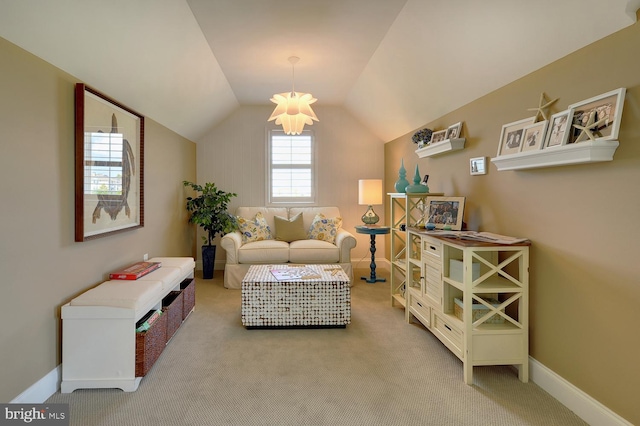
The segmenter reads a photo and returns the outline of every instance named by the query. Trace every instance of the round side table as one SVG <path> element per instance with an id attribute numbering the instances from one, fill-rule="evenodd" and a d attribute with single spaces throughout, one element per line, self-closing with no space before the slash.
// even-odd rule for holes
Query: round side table
<path id="1" fill-rule="evenodd" d="M 361 225 L 355 227 L 357 233 L 370 235 L 370 250 L 371 254 L 370 273 L 370 277 L 361 277 L 361 279 L 366 281 L 367 283 L 384 282 L 387 280 L 384 278 L 377 278 L 376 276 L 375 251 L 376 253 L 375 239 L 376 235 L 383 234 L 390 234 L 390 227 L 385 226 L 369 225 Z"/>

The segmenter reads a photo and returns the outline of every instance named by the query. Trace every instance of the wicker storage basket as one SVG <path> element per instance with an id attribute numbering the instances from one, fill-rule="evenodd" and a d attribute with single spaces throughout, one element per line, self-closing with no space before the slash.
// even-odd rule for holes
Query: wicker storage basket
<path id="1" fill-rule="evenodd" d="M 171 339 L 182 323 L 183 299 L 183 293 L 180 291 L 171 291 L 162 301 L 163 310 L 164 314 L 167 318 L 167 335 L 166 337 L 167 341 Z"/>
<path id="2" fill-rule="evenodd" d="M 476 322 L 475 321 L 486 314 L 490 310 L 483 305 L 479 303 L 474 303 L 472 309 L 472 321 Z M 454 302 L 454 314 L 458 319 L 463 320 L 463 301 L 455 297 Z M 500 315 L 495 314 L 485 321 L 483 322 L 486 324 L 500 324 L 504 323 L 504 318 Z M 492 299 L 488 299 L 487 302 L 494 306 L 497 306 L 501 303 L 496 300 Z"/>
<path id="3" fill-rule="evenodd" d="M 191 278 L 183 280 L 180 286 L 183 294 L 183 302 L 182 319 L 184 320 L 191 312 L 194 308 L 195 304 L 195 279 Z"/>
<path id="4" fill-rule="evenodd" d="M 162 353 L 167 341 L 167 315 L 163 314 L 155 321 L 147 331 L 136 333 L 136 350 L 135 377 L 144 377 Z"/>

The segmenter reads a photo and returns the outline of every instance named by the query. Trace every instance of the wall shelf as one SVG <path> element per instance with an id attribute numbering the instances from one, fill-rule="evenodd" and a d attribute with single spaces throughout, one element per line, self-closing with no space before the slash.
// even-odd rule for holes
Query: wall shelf
<path id="1" fill-rule="evenodd" d="M 496 166 L 498 171 L 513 170 L 518 170 L 588 163 L 600 162 L 613 160 L 613 156 L 620 143 L 616 140 L 609 141 L 587 141 L 556 147 L 539 150 L 496 157 L 490 160 Z"/>
<path id="2" fill-rule="evenodd" d="M 455 138 L 453 139 L 447 139 L 437 143 L 428 145 L 415 151 L 419 158 L 429 157 L 449 152 L 463 149 L 466 139 L 464 138 Z"/>

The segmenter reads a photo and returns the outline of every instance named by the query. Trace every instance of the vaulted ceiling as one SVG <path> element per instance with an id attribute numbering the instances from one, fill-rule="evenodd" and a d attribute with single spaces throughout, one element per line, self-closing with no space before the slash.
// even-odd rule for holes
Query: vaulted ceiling
<path id="1" fill-rule="evenodd" d="M 390 141 L 574 51 L 634 23 L 640 0 L 185 0 L 0 0 L 0 36 L 19 46 L 187 138 L 196 142 L 210 129 L 241 105 L 271 105 L 271 95 L 292 89 L 292 67 L 287 58 L 293 55 L 301 57 L 295 68 L 295 89 L 313 94 L 318 100 L 315 105 L 342 105 L 384 141 Z"/>

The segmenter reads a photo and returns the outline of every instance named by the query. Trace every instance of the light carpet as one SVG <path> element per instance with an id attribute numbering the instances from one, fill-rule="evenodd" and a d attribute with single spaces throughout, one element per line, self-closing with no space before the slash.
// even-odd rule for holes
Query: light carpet
<path id="1" fill-rule="evenodd" d="M 71 425 L 91 426 L 234 425 L 585 425 L 581 419 L 532 382 L 521 383 L 512 367 L 475 367 L 473 386 L 464 385 L 462 363 L 419 323 L 406 324 L 402 307 L 391 307 L 389 283 L 368 284 L 358 280 L 352 289 L 352 321 L 345 329 L 303 329 L 245 330 L 241 323 L 241 291 L 224 289 L 221 271 L 217 271 L 214 280 L 196 280 L 196 309 L 182 325 L 136 392 L 128 393 L 114 389 L 77 390 L 70 394 L 55 393 L 47 403 L 69 403 Z M 356 277 L 369 274 L 367 269 L 354 270 Z"/>

